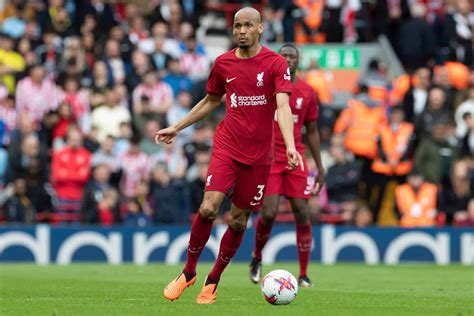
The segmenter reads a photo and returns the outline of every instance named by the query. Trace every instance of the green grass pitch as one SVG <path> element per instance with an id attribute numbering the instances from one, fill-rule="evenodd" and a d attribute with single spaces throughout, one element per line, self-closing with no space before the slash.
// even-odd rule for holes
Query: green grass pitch
<path id="1" fill-rule="evenodd" d="M 0 268 L 0 315 L 181 315 L 325 315 L 434 315 L 474 316 L 474 267 L 455 265 L 445 266 L 423 265 L 371 266 L 355 264 L 340 264 L 332 266 L 311 265 L 308 272 L 316 286 L 311 289 L 300 289 L 296 300 L 289 306 L 272 306 L 265 302 L 260 293 L 259 286 L 249 283 L 246 264 L 231 264 L 224 274 L 219 287 L 216 305 L 200 306 L 193 302 L 201 287 L 205 275 L 211 268 L 211 264 L 200 264 L 198 271 L 198 282 L 192 287 L 187 289 L 179 300 L 170 303 L 162 297 L 162 291 L 167 282 L 177 275 L 182 267 L 157 264 L 142 266 L 127 265 L 113 266 L 102 264 L 75 264 L 68 266 L 40 266 L 21 264 L 2 264 Z M 279 263 L 264 267 L 264 272 L 279 268 L 286 269 L 296 274 L 298 270 L 295 263 Z"/>

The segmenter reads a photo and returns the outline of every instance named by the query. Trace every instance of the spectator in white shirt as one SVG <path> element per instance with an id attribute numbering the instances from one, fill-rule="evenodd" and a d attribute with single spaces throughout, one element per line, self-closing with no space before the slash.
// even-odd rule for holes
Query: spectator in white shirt
<path id="1" fill-rule="evenodd" d="M 117 94 L 115 90 L 110 89 L 106 93 L 106 101 L 105 105 L 100 106 L 92 111 L 92 125 L 98 128 L 98 138 L 99 142 L 104 141 L 107 136 L 110 135 L 114 137 L 118 137 L 119 135 L 120 124 L 124 122 L 131 122 L 131 115 L 129 111 L 126 107 L 120 106 Z"/>

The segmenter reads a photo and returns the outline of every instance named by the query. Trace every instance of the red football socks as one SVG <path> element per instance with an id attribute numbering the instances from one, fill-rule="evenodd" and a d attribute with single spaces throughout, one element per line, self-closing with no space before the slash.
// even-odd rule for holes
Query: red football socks
<path id="1" fill-rule="evenodd" d="M 191 230 L 191 234 L 188 248 L 186 264 L 184 268 L 185 275 L 194 276 L 196 273 L 196 266 L 203 249 L 209 239 L 212 229 L 213 224 L 213 220 L 209 220 L 205 218 L 198 212 L 194 219 Z"/>
<path id="2" fill-rule="evenodd" d="M 255 247 L 253 255 L 256 258 L 261 260 L 262 256 L 262 251 L 268 240 L 271 234 L 273 223 L 266 225 L 264 224 L 261 216 L 259 216 L 257 220 L 256 226 L 255 241 Z"/>
<path id="3" fill-rule="evenodd" d="M 307 224 L 296 224 L 296 234 L 298 255 L 300 268 L 300 277 L 307 276 L 307 268 L 309 261 L 311 251 L 312 239 L 312 231 L 311 224 L 309 223 Z"/>
<path id="4" fill-rule="evenodd" d="M 237 251 L 240 245 L 244 235 L 246 229 L 239 231 L 235 230 L 229 226 L 223 236 L 220 245 L 219 254 L 214 266 L 208 277 L 210 279 L 217 283 L 220 279 L 221 275 L 226 267 L 230 262 Z"/>

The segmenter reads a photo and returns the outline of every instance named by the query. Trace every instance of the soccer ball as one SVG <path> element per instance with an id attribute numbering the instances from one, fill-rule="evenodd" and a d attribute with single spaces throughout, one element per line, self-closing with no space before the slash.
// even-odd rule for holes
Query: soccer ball
<path id="1" fill-rule="evenodd" d="M 289 272 L 285 270 L 273 270 L 266 275 L 263 279 L 261 283 L 261 290 L 264 297 L 267 302 L 273 305 L 286 305 L 291 303 L 295 298 L 297 294 L 298 290 L 298 284 L 296 278 Z"/>

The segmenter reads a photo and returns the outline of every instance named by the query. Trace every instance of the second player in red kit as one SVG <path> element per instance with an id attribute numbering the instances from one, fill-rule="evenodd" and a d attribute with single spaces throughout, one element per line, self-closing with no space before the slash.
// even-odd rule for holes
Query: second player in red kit
<path id="1" fill-rule="evenodd" d="M 303 165 L 302 158 L 295 147 L 293 136 L 293 123 L 291 117 L 291 110 L 288 103 L 293 88 L 289 68 L 283 57 L 259 44 L 259 36 L 264 31 L 259 12 L 251 8 L 245 8 L 238 11 L 234 18 L 233 34 L 239 47 L 220 56 L 216 59 L 208 79 L 207 96 L 195 106 L 186 117 L 175 125 L 159 131 L 156 137 L 158 142 L 163 141 L 169 144 L 179 131 L 203 118 L 219 106 L 222 96 L 226 94 L 226 115 L 216 129 L 212 154 L 207 176 L 203 201 L 193 221 L 187 253 L 186 264 L 181 274 L 166 286 L 163 293 L 165 298 L 172 301 L 178 299 L 186 288 L 194 284 L 196 280 L 196 265 L 212 231 L 213 222 L 226 195 L 233 191 L 229 225 L 221 240 L 219 252 L 213 268 L 205 279 L 203 287 L 195 301 L 199 304 L 212 304 L 216 301 L 217 286 L 223 271 L 232 259 L 241 243 L 251 211 L 261 207 L 271 164 L 273 160 L 273 119 L 275 110 L 278 109 L 277 121 L 285 142 L 288 167 L 292 169 Z"/>
<path id="2" fill-rule="evenodd" d="M 280 50 L 280 54 L 286 58 L 292 76 L 293 92 L 290 98 L 290 103 L 294 125 L 294 137 L 297 150 L 304 158 L 305 154 L 305 146 L 302 140 L 302 129 L 305 125 L 309 148 L 317 166 L 318 170 L 316 185 L 310 183 L 308 167 L 302 169 L 298 168 L 291 170 L 287 168 L 285 144 L 277 123 L 274 127 L 275 131 L 274 141 L 275 145 L 275 161 L 271 168 L 266 190 L 263 207 L 257 220 L 255 240 L 255 247 L 252 261 L 250 265 L 250 278 L 252 282 L 259 283 L 262 271 L 261 263 L 262 257 L 262 251 L 271 234 L 272 226 L 278 211 L 279 200 L 280 196 L 285 196 L 290 202 L 295 219 L 296 227 L 297 247 L 300 266 L 299 283 L 301 287 L 311 287 L 312 283 L 307 275 L 307 268 L 309 261 L 312 239 L 311 225 L 308 212 L 308 199 L 314 194 L 318 194 L 324 182 L 324 171 L 321 163 L 319 134 L 317 129 L 318 109 L 318 99 L 313 89 L 306 83 L 295 76 L 298 65 L 299 53 L 296 47 L 290 44 L 284 44 Z"/>

